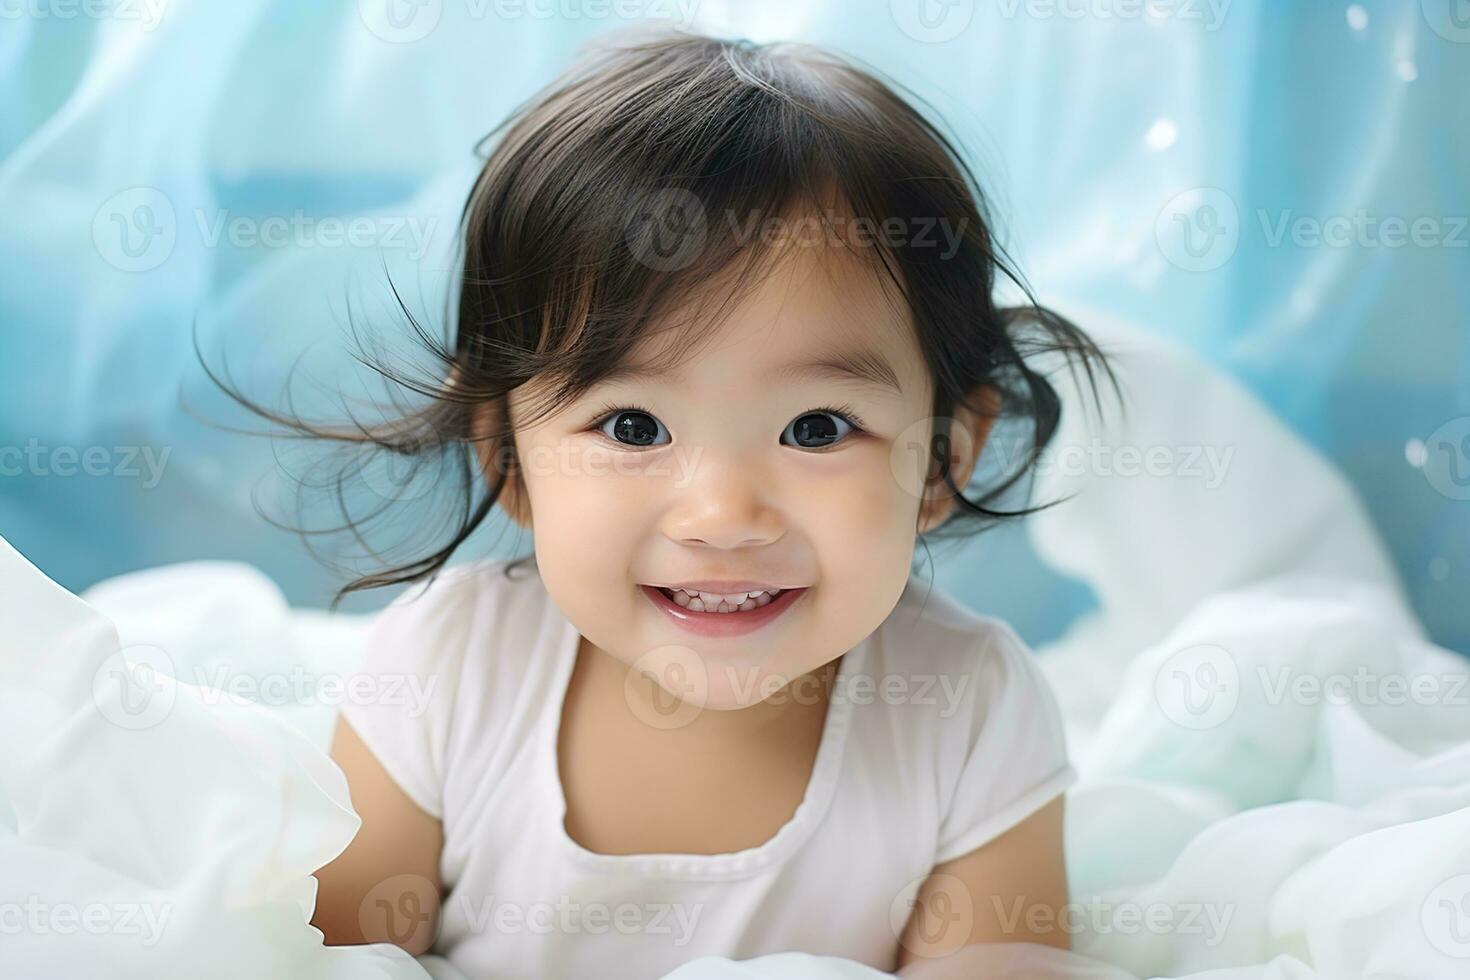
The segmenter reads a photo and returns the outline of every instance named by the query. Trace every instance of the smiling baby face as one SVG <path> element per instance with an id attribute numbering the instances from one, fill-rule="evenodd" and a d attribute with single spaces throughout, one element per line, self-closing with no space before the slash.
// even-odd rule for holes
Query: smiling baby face
<path id="1" fill-rule="evenodd" d="M 553 599 L 588 641 L 629 665 L 695 663 L 700 683 L 669 692 L 715 709 L 744 708 L 840 656 L 875 630 L 895 606 L 909 576 L 917 534 L 941 520 L 949 507 L 947 492 L 921 499 L 933 400 L 931 381 L 901 296 L 865 261 L 841 246 L 804 244 L 773 255 L 768 274 L 687 352 L 665 347 L 688 342 L 681 329 L 653 330 L 617 369 L 565 407 L 523 428 L 535 383 L 510 395 L 520 482 L 509 483 L 501 504 L 533 532 L 537 567 Z M 960 487 L 974 460 L 959 457 L 953 462 Z M 654 354 L 677 355 L 676 366 L 653 368 Z M 700 314 L 698 297 L 671 319 Z M 955 442 L 980 445 L 985 428 L 976 422 L 973 439 Z"/>

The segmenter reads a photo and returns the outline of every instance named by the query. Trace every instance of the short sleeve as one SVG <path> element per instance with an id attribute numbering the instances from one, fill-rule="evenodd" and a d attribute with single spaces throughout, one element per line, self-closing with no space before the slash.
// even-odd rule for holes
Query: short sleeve
<path id="1" fill-rule="evenodd" d="M 969 717 L 968 747 L 947 813 L 941 823 L 935 859 L 936 865 L 967 854 L 1022 822 L 1076 782 L 1078 776 L 1068 757 L 1063 719 L 1049 685 L 1033 654 L 1007 625 L 997 622 L 982 643 Z"/>
<path id="2" fill-rule="evenodd" d="M 361 660 L 345 683 L 342 716 L 405 794 L 426 813 L 442 819 L 442 798 L 455 694 L 460 685 L 475 596 L 462 576 L 441 577 L 432 582 L 413 585 L 378 613 L 366 632 Z"/>

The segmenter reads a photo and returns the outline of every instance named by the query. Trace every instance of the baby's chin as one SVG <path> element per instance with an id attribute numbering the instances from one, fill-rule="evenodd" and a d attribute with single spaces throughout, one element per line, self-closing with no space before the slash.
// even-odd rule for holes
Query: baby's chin
<path id="1" fill-rule="evenodd" d="M 737 712 L 768 704 L 813 703 L 825 695 L 817 667 L 783 667 L 771 651 L 754 644 L 747 655 L 726 649 L 701 653 L 697 644 L 676 643 L 653 646 L 635 659 L 617 655 L 627 669 L 628 683 L 639 687 L 644 696 L 629 690 L 630 705 L 636 701 L 639 708 L 670 712 L 671 716 L 690 711 Z"/>
<path id="2" fill-rule="evenodd" d="M 732 713 L 750 709 L 763 703 L 765 699 L 758 696 L 749 696 L 742 692 L 730 691 L 721 692 L 717 691 L 712 691 L 701 707 L 706 710 Z"/>
<path id="3" fill-rule="evenodd" d="M 732 659 L 708 663 L 702 691 L 691 692 L 687 700 L 705 710 L 735 712 L 763 706 L 784 705 L 794 703 L 814 703 L 823 697 L 824 691 L 819 678 L 799 670 L 785 671 L 768 663 L 744 663 Z"/>

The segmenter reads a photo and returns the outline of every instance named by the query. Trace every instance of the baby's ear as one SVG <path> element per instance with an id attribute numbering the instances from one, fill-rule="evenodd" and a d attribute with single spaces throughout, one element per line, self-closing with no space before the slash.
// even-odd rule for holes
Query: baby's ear
<path id="1" fill-rule="evenodd" d="M 962 492 L 967 486 L 1001 409 L 1002 399 L 998 389 L 987 386 L 976 390 L 968 398 L 969 405 L 955 405 L 947 438 L 936 447 L 935 454 L 942 448 L 947 452 L 953 482 Z M 921 505 L 918 531 L 921 535 L 943 523 L 953 509 L 953 497 L 941 475 L 939 459 L 931 459 L 925 498 Z"/>
<path id="2" fill-rule="evenodd" d="M 488 482 L 504 476 L 497 503 L 512 521 L 523 529 L 529 529 L 531 524 L 530 506 L 517 458 L 514 443 L 510 436 L 496 438 L 495 433 L 502 431 L 505 405 L 488 401 L 471 408 L 470 434 L 482 471 Z"/>

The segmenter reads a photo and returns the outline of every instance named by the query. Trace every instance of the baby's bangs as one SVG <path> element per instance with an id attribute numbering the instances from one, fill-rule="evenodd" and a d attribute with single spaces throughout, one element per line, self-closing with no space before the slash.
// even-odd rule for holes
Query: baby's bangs
<path id="1" fill-rule="evenodd" d="M 643 43 L 613 41 L 594 51 L 544 96 L 513 115 L 492 151 L 465 211 L 466 249 L 458 342 L 470 379 L 481 372 L 535 383 L 531 418 L 558 410 L 626 362 L 633 352 L 671 367 L 700 347 L 790 248 L 831 246 L 870 263 L 892 297 L 909 300 L 911 271 L 929 263 L 933 249 L 907 245 L 941 219 L 964 231 L 966 253 L 980 224 L 945 145 L 915 111 L 874 78 L 817 48 L 671 36 Z M 984 269 L 969 270 L 962 255 L 951 269 L 983 290 Z M 644 343 L 667 330 L 678 331 L 669 343 Z"/>
<path id="2" fill-rule="evenodd" d="M 809 159 L 803 169 L 781 172 L 792 160 L 761 161 L 752 147 L 729 147 L 744 166 L 733 170 L 724 167 L 697 179 L 654 181 L 620 196 L 626 216 L 611 248 L 586 240 L 587 227 L 567 226 L 565 252 L 589 256 L 549 286 L 537 349 L 543 356 L 534 369 L 537 381 L 523 392 L 527 411 L 517 424 L 530 424 L 573 401 L 634 358 L 655 371 L 672 371 L 700 352 L 753 290 L 797 249 L 827 248 L 833 260 L 868 262 L 898 313 L 909 316 L 901 271 L 890 244 L 869 232 L 894 213 L 885 202 L 856 208 L 849 198 L 872 201 L 878 194 L 873 186 L 853 187 L 824 160 Z M 615 201 L 588 201 L 591 212 L 617 208 Z"/>

